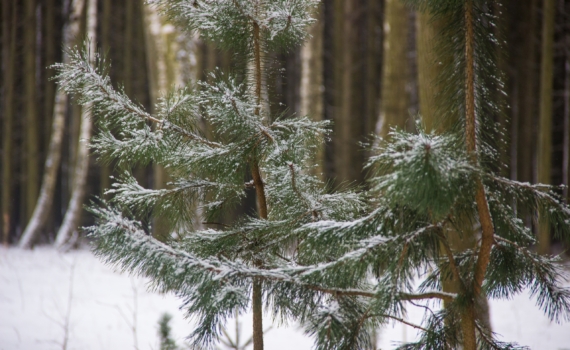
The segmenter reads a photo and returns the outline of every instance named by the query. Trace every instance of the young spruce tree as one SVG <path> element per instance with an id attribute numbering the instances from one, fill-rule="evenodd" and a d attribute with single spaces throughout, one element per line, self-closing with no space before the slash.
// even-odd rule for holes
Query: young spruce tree
<path id="1" fill-rule="evenodd" d="M 270 50 L 290 48 L 302 42 L 314 1 L 304 0 L 156 0 L 156 4 L 173 19 L 224 47 L 237 51 L 248 63 L 249 74 L 225 75 L 212 71 L 212 83 L 201 83 L 201 90 L 183 89 L 164 95 L 153 116 L 110 84 L 102 57 L 92 69 L 86 50 L 71 50 L 69 64 L 58 65 L 60 86 L 69 93 L 77 94 L 81 104 L 91 103 L 101 130 L 91 143 L 103 162 L 113 160 L 126 170 L 110 192 L 114 197 L 91 207 L 99 222 L 86 230 L 95 238 L 95 251 L 107 261 L 133 273 L 149 276 L 157 290 L 174 292 L 183 299 L 185 310 L 199 322 L 191 337 L 197 345 L 211 347 L 218 338 L 226 318 L 252 309 L 254 317 L 253 341 L 255 350 L 263 349 L 262 309 L 278 319 L 299 321 L 314 339 L 316 349 L 363 349 L 371 346 L 371 332 L 378 326 L 394 320 L 416 327 L 422 332 L 419 341 L 401 345 L 399 349 L 515 349 L 517 345 L 497 341 L 477 315 L 480 297 L 508 298 L 528 287 L 541 309 L 554 320 L 567 320 L 570 310 L 570 292 L 560 285 L 563 275 L 557 258 L 534 254 L 535 237 L 517 216 L 516 208 L 525 207 L 541 213 L 561 238 L 570 236 L 570 209 L 562 203 L 551 187 L 517 182 L 497 176 L 492 137 L 496 130 L 492 119 L 499 109 L 494 101 L 502 86 L 494 64 L 498 41 L 494 38 L 491 0 L 407 0 L 409 4 L 445 21 L 440 49 L 453 52 L 453 61 L 441 76 L 440 117 L 457 120 L 456 127 L 445 134 L 392 132 L 389 141 L 379 140 L 368 165 L 371 190 L 365 195 L 349 192 L 331 193 L 309 170 L 318 144 L 327 133 L 327 124 L 300 117 L 285 119 L 269 114 L 262 94 L 266 53 Z M 194 204 L 201 202 L 205 222 L 215 223 L 221 212 L 242 200 L 246 189 L 254 187 L 257 200 L 257 216 L 245 215 L 233 223 L 195 231 L 192 226 Z M 128 170 L 132 164 L 152 162 L 165 166 L 172 180 L 167 189 L 155 190 L 142 188 Z M 412 324 L 404 319 L 407 305 L 425 301 L 445 302 L 444 309 L 428 310 L 422 325 Z M 169 238 L 162 242 L 150 236 L 149 214 L 169 221 Z M 470 249 L 456 251 L 449 242 L 449 233 L 471 240 L 478 230 L 477 245 Z M 443 291 L 442 282 L 451 278 L 460 285 L 456 293 Z M 201 134 L 197 125 L 201 118 L 211 125 L 211 137 Z M 244 183 L 244 169 L 250 170 L 253 181 Z"/>
<path id="2" fill-rule="evenodd" d="M 156 107 L 157 115 L 152 115 L 127 96 L 122 88 L 115 89 L 109 79 L 106 60 L 99 55 L 94 68 L 90 63 L 88 49 L 74 49 L 69 51 L 70 63 L 56 65 L 60 89 L 77 96 L 80 104 L 91 105 L 100 131 L 90 142 L 102 163 L 115 162 L 124 173 L 107 193 L 113 196 L 108 202 L 100 198 L 89 210 L 99 219 L 97 225 L 86 229 L 96 240 L 96 253 L 132 272 L 149 276 L 159 292 L 172 291 L 182 298 L 188 314 L 197 316 L 198 325 L 192 335 L 195 345 L 210 346 L 218 339 L 225 320 L 238 312 L 253 311 L 253 342 L 255 350 L 263 349 L 262 309 L 264 300 L 269 310 L 286 318 L 305 312 L 290 293 L 294 286 L 287 273 L 272 271 L 291 266 L 298 260 L 300 241 L 297 230 L 307 223 L 319 220 L 352 220 L 366 208 L 361 195 L 349 191 L 334 194 L 310 171 L 319 145 L 328 133 L 328 122 L 314 122 L 306 117 L 285 118 L 270 114 L 262 97 L 266 52 L 288 50 L 300 44 L 306 36 L 306 27 L 315 21 L 310 17 L 319 2 L 312 0 L 233 1 L 159 0 L 152 2 L 168 17 L 192 31 L 198 31 L 203 38 L 235 52 L 249 71 L 230 74 L 209 72 L 212 83 L 201 82 L 200 89 L 183 88 L 164 95 Z M 132 166 L 150 163 L 163 166 L 172 180 L 166 189 L 157 190 L 142 188 L 129 170 Z M 229 225 L 217 221 L 226 209 L 231 209 L 243 199 L 248 188 L 256 189 L 257 216 L 245 215 Z M 161 242 L 150 235 L 149 214 L 168 222 L 167 240 Z M 209 138 L 200 132 L 199 125 L 204 120 L 212 131 Z M 197 231 L 192 228 L 195 219 L 211 227 Z M 196 204 L 201 205 L 203 217 L 194 218 Z M 246 169 L 251 173 L 252 182 L 243 181 Z"/>

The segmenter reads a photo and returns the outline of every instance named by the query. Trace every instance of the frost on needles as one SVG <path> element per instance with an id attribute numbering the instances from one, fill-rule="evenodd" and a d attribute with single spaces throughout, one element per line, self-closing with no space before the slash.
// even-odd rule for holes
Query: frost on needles
<path id="1" fill-rule="evenodd" d="M 59 87 L 77 96 L 79 104 L 92 104 L 99 131 L 90 144 L 101 162 L 116 164 L 121 174 L 108 192 L 110 200 L 97 199 L 89 209 L 97 218 L 96 225 L 86 228 L 100 257 L 128 272 L 148 276 L 155 290 L 174 293 L 182 299 L 184 310 L 198 322 L 191 338 L 195 345 L 210 348 L 215 345 L 227 319 L 254 308 L 254 350 L 264 347 L 259 333 L 261 312 L 279 320 L 300 322 L 315 342 L 316 349 L 369 349 L 375 328 L 392 321 L 403 322 L 422 331 L 418 342 L 401 345 L 400 349 L 455 349 L 465 345 L 468 320 L 472 322 L 478 349 L 514 349 L 517 345 L 499 342 L 478 316 L 478 297 L 507 298 L 529 287 L 539 307 L 555 321 L 569 320 L 570 292 L 560 286 L 563 275 L 557 258 L 540 256 L 529 249 L 536 241 L 512 208 L 526 207 L 548 217 L 559 237 L 569 238 L 570 210 L 549 186 L 524 184 L 497 176 L 485 162 L 474 161 L 473 153 L 466 148 L 462 129 L 439 135 L 421 130 L 414 134 L 394 130 L 386 140 L 377 140 L 367 167 L 370 174 L 369 191 L 334 191 L 312 174 L 317 151 L 329 134 L 329 122 L 316 122 L 305 116 L 285 118 L 269 113 L 261 93 L 263 77 L 267 74 L 266 54 L 273 50 L 289 50 L 303 41 L 317 2 L 304 0 L 159 0 L 151 2 L 177 23 L 226 49 L 234 50 L 248 70 L 231 73 L 211 72 L 211 82 L 201 82 L 197 89 L 183 88 L 164 94 L 152 115 L 110 82 L 104 57 L 99 56 L 94 67 L 89 63 L 87 49 L 71 49 L 69 64 L 57 64 Z M 481 265 L 480 246 L 458 251 L 449 244 L 449 235 L 472 236 L 479 219 L 475 193 L 483 186 L 493 226 L 492 245 L 482 285 L 477 284 L 476 268 Z M 248 187 L 256 190 L 258 215 L 244 215 L 228 224 L 216 224 L 206 229 L 195 229 L 193 221 L 214 223 L 243 200 Z M 165 190 L 143 188 L 129 171 L 133 165 L 163 166 L 171 180 Z M 424 323 L 415 325 L 405 321 L 406 306 L 428 300 Z M 153 237 L 148 216 L 161 218 L 165 223 L 160 241 Z M 456 292 L 445 291 L 441 281 L 452 278 L 461 286 Z M 485 143 L 478 151 L 483 159 L 492 158 Z M 461 15 L 470 9 L 456 4 L 451 13 Z M 204 120 L 212 132 L 204 134 L 198 125 Z M 244 182 L 244 173 L 251 172 L 254 181 Z M 433 305 L 444 302 L 445 308 L 432 310 Z M 462 106 L 452 105 L 449 110 L 462 111 Z M 458 54 L 461 66 L 468 59 Z M 456 45 L 465 45 L 465 41 L 455 40 Z"/>

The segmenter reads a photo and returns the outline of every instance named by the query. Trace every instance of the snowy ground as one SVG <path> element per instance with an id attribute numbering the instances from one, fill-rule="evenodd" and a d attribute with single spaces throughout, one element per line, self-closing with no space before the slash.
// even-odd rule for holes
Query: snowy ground
<path id="1" fill-rule="evenodd" d="M 97 260 L 90 252 L 83 250 L 60 254 L 49 248 L 41 248 L 30 251 L 0 248 L 0 350 L 71 349 L 86 350 L 113 349 L 158 349 L 157 322 L 160 316 L 166 312 L 172 315 L 173 334 L 179 344 L 183 344 L 183 338 L 190 333 L 192 325 L 178 309 L 179 302 L 175 297 L 158 295 L 146 291 L 145 280 L 117 273 Z M 535 307 L 525 293 L 509 301 L 491 301 L 492 324 L 495 331 L 504 336 L 503 340 L 513 340 L 537 350 L 570 350 L 570 324 L 559 325 L 552 323 Z M 265 336 L 266 350 L 290 349 L 302 350 L 311 348 L 311 342 L 294 324 L 287 327 L 273 327 Z M 398 324 L 379 331 L 379 345 L 380 349 L 392 349 L 396 342 L 412 340 L 416 333 L 412 328 Z M 250 317 L 245 316 L 241 318 L 243 333 L 242 338 L 248 338 L 251 325 Z M 411 309 L 408 316 L 411 321 L 419 322 L 423 309 Z M 230 334 L 234 334 L 233 323 L 228 326 Z"/>

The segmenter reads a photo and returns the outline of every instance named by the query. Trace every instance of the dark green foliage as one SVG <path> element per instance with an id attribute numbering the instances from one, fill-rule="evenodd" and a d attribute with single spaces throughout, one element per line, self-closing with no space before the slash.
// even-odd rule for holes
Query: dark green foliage
<path id="1" fill-rule="evenodd" d="M 208 40 L 214 42 L 222 48 L 232 49 L 241 53 L 252 52 L 253 34 L 251 23 L 255 22 L 259 25 L 265 48 L 269 50 L 287 50 L 301 43 L 307 35 L 305 28 L 316 20 L 310 16 L 320 1 L 312 0 L 262 0 L 258 1 L 242 0 L 152 0 L 151 4 L 157 5 L 160 10 L 183 27 L 191 31 L 198 30 L 201 36 Z"/>
<path id="2" fill-rule="evenodd" d="M 160 350 L 177 350 L 178 348 L 174 340 L 171 335 L 171 331 L 170 322 L 172 318 L 168 313 L 164 313 L 159 320 L 158 325 L 159 323 L 159 330 L 158 330 L 160 342 Z"/>

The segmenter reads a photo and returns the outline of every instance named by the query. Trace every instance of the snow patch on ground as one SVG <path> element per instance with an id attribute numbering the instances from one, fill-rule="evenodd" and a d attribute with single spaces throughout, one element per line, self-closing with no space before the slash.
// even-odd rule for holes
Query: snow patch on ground
<path id="1" fill-rule="evenodd" d="M 145 279 L 122 274 L 103 264 L 86 249 L 62 254 L 51 248 L 40 248 L 30 251 L 0 248 L 0 350 L 41 350 L 62 349 L 66 340 L 68 350 L 131 349 L 158 349 L 157 322 L 161 315 L 166 312 L 173 316 L 171 324 L 174 337 L 179 345 L 192 330 L 192 322 L 184 318 L 183 312 L 179 310 L 181 302 L 173 295 L 161 295 L 147 291 Z M 570 350 L 570 324 L 551 323 L 524 293 L 508 301 L 491 301 L 491 315 L 494 331 L 502 335 L 504 340 L 514 341 L 538 350 Z M 300 350 L 312 348 L 312 341 L 294 325 L 278 327 L 274 325 L 265 337 L 265 347 L 269 350 L 292 349 Z M 398 324 L 387 327 L 379 332 L 379 348 L 392 350 L 398 342 L 414 340 L 416 329 Z M 246 340 L 251 334 L 251 316 L 245 315 L 240 318 L 242 333 L 241 339 Z M 408 310 L 407 320 L 420 324 L 424 309 L 413 307 Z M 230 322 L 227 327 L 230 335 L 235 334 L 234 323 Z M 267 318 L 266 327 L 272 326 Z"/>

